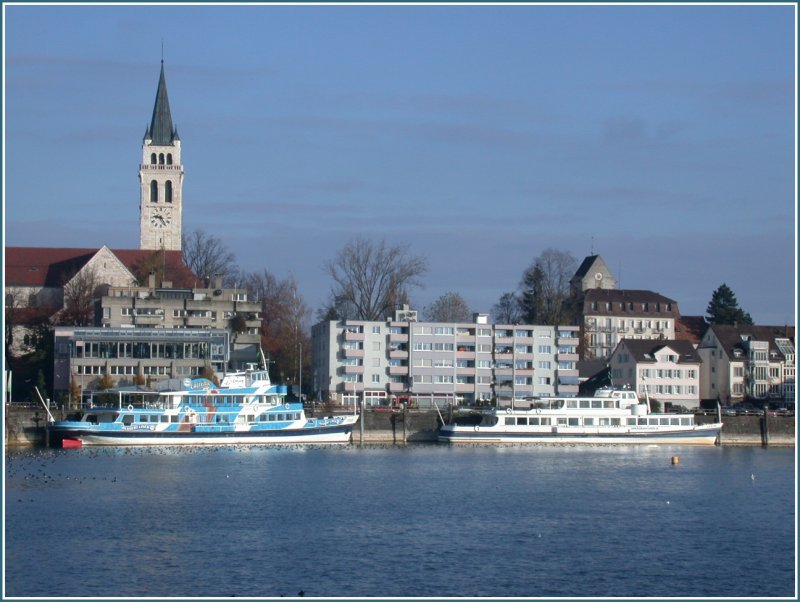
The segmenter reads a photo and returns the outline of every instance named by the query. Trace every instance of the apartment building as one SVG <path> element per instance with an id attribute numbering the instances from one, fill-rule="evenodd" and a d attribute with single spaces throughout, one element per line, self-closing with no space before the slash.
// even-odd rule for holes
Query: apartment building
<path id="1" fill-rule="evenodd" d="M 260 304 L 248 301 L 246 289 L 223 288 L 221 275 L 217 275 L 208 287 L 182 288 L 173 288 L 170 283 L 160 287 L 155 287 L 155 277 L 151 274 L 147 287 L 110 287 L 100 302 L 100 315 L 97 322 L 101 326 L 114 329 L 132 328 L 191 329 L 222 329 L 228 331 L 231 346 L 229 360 L 231 367 L 237 367 L 245 363 L 257 361 L 258 350 L 260 343 Z"/>
<path id="2" fill-rule="evenodd" d="M 698 408 L 700 399 L 700 373 L 702 361 L 691 343 L 679 340 L 667 340 L 655 341 L 651 340 L 621 339 L 608 361 L 614 387 L 628 387 L 637 392 L 640 399 L 650 398 L 661 402 L 664 410 L 673 405 L 688 408 Z"/>
<path id="3" fill-rule="evenodd" d="M 656 340 L 675 340 L 675 328 L 680 316 L 677 302 L 660 294 L 646 290 L 600 289 L 585 290 L 582 306 L 583 326 L 584 359 L 593 359 L 608 358 L 619 342 L 623 339 Z"/>
<path id="4" fill-rule="evenodd" d="M 794 336 L 794 327 L 778 326 L 710 325 L 704 334 L 697 350 L 703 361 L 701 376 L 701 398 L 714 399 L 725 405 L 736 403 L 744 400 L 781 402 L 791 404 L 795 403 L 795 382 L 796 374 Z"/>
<path id="5" fill-rule="evenodd" d="M 473 323 L 416 322 L 416 313 L 406 308 L 384 323 L 353 320 L 320 322 L 312 327 L 313 354 L 312 367 L 314 386 L 320 397 L 346 406 L 363 399 L 369 406 L 385 404 L 398 397 L 406 397 L 419 405 L 487 403 L 496 399 L 499 406 L 510 406 L 513 401 L 535 396 L 576 395 L 578 386 L 577 358 L 578 326 L 557 327 L 526 325 L 491 325 L 486 314 L 477 314 Z"/>

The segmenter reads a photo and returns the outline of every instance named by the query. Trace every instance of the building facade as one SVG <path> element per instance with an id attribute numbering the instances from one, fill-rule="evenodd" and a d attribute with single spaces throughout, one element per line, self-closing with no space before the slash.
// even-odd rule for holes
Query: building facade
<path id="1" fill-rule="evenodd" d="M 671 406 L 682 406 L 688 409 L 698 408 L 700 400 L 700 374 L 702 361 L 692 345 L 688 341 L 670 340 L 653 341 L 649 340 L 622 339 L 617 346 L 609 359 L 609 367 L 614 387 L 627 387 L 635 391 L 640 399 L 650 398 L 663 404 L 663 409 L 667 409 Z"/>
<path id="2" fill-rule="evenodd" d="M 660 294 L 644 290 L 592 289 L 585 292 L 582 305 L 583 342 L 584 348 L 583 359 L 593 359 L 608 358 L 617 345 L 622 339 L 659 340 L 670 340 L 675 338 L 676 322 L 681 318 L 677 302 Z"/>
<path id="3" fill-rule="evenodd" d="M 54 399 L 62 399 L 66 397 L 73 382 L 82 392 L 98 390 L 102 377 L 109 376 L 114 387 L 129 387 L 139 384 L 153 386 L 162 380 L 201 376 L 207 368 L 222 374 L 229 361 L 229 333 L 225 330 L 213 329 L 117 328 L 98 328 L 60 326 L 55 328 L 54 367 Z"/>
<path id="4" fill-rule="evenodd" d="M 703 399 L 712 399 L 726 405 L 748 400 L 755 401 L 771 401 L 794 404 L 796 372 L 794 338 L 794 327 L 762 326 L 710 325 L 704 334 L 697 350 L 703 361 L 703 369 L 701 375 L 701 395 Z"/>
<path id="5" fill-rule="evenodd" d="M 176 129 L 173 125 L 167 92 L 163 61 L 161 69 L 155 102 L 150 125 L 145 133 L 142 148 L 142 160 L 139 167 L 140 195 L 140 248 L 152 250 L 180 250 L 182 246 L 182 188 L 184 176 L 184 170 L 181 160 L 181 142 Z"/>
<path id="6" fill-rule="evenodd" d="M 169 282 L 167 286 L 155 287 L 155 277 L 151 275 L 148 287 L 110 287 L 100 302 L 98 324 L 107 328 L 204 329 L 220 329 L 228 332 L 231 347 L 228 360 L 231 368 L 238 368 L 244 364 L 257 361 L 260 342 L 260 304 L 248 301 L 247 290 L 223 288 L 221 275 L 216 277 L 213 286 L 196 288 L 173 288 Z"/>
<path id="7" fill-rule="evenodd" d="M 578 328 L 523 325 L 489 325 L 487 315 L 478 314 L 474 323 L 450 323 L 416 322 L 406 309 L 392 320 L 373 322 L 353 320 L 320 322 L 312 327 L 313 354 L 312 367 L 314 386 L 321 398 L 347 406 L 363 399 L 369 405 L 381 405 L 399 397 L 406 397 L 421 405 L 453 403 L 470 405 L 496 401 L 501 406 L 510 406 L 513 401 L 535 396 L 576 395 L 578 386 L 577 358 Z"/>

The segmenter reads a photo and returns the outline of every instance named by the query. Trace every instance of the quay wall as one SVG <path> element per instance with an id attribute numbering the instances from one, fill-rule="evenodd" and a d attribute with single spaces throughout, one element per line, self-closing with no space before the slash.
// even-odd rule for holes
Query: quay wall
<path id="1" fill-rule="evenodd" d="M 353 430 L 352 443 L 390 443 L 395 444 L 435 442 L 441 421 L 438 412 L 431 410 L 426 411 L 408 410 L 401 412 L 372 411 L 368 409 Z M 765 424 L 763 416 L 723 416 L 723 427 L 720 439 L 720 445 L 773 446 L 795 446 L 795 417 L 769 416 Z M 42 406 L 15 404 L 6 404 L 4 415 L 6 446 L 45 446 L 45 412 Z M 716 421 L 716 416 L 696 415 L 696 421 L 701 424 Z M 63 418 L 62 411 L 51 410 L 57 420 Z M 444 412 L 444 419 L 448 420 L 448 415 Z"/>

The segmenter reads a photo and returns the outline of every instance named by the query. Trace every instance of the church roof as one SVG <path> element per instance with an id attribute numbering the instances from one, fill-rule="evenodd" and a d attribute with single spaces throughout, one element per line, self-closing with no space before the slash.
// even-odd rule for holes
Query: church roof
<path id="1" fill-rule="evenodd" d="M 586 276 L 592 266 L 599 257 L 599 255 L 590 255 L 585 258 L 577 270 L 573 277 L 574 278 L 582 278 Z"/>
<path id="2" fill-rule="evenodd" d="M 173 126 L 168 98 L 165 78 L 163 61 L 162 61 L 160 74 L 156 97 L 150 126 L 145 137 L 151 140 L 151 144 L 164 146 L 171 145 L 178 139 L 177 131 Z"/>
<path id="3" fill-rule="evenodd" d="M 99 252 L 99 248 L 60 248 L 38 247 L 5 247 L 5 285 L 15 287 L 41 287 L 60 288 Z M 184 263 L 181 251 L 165 251 L 164 263 L 165 271 L 164 279 L 173 282 L 174 287 L 192 287 L 198 279 Z M 133 249 L 110 250 L 125 266 L 131 273 L 136 274 L 141 266 L 158 251 Z"/>

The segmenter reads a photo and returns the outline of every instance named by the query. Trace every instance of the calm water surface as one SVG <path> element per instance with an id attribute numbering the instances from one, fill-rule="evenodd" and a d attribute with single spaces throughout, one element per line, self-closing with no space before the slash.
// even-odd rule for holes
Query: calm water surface
<path id="1" fill-rule="evenodd" d="M 349 597 L 484 596 L 513 597 L 643 596 L 652 597 L 795 597 L 795 449 L 748 448 L 511 446 L 491 447 L 402 446 L 274 447 L 40 450 L 5 453 L 5 596 L 173 597 L 284 596 Z"/>

